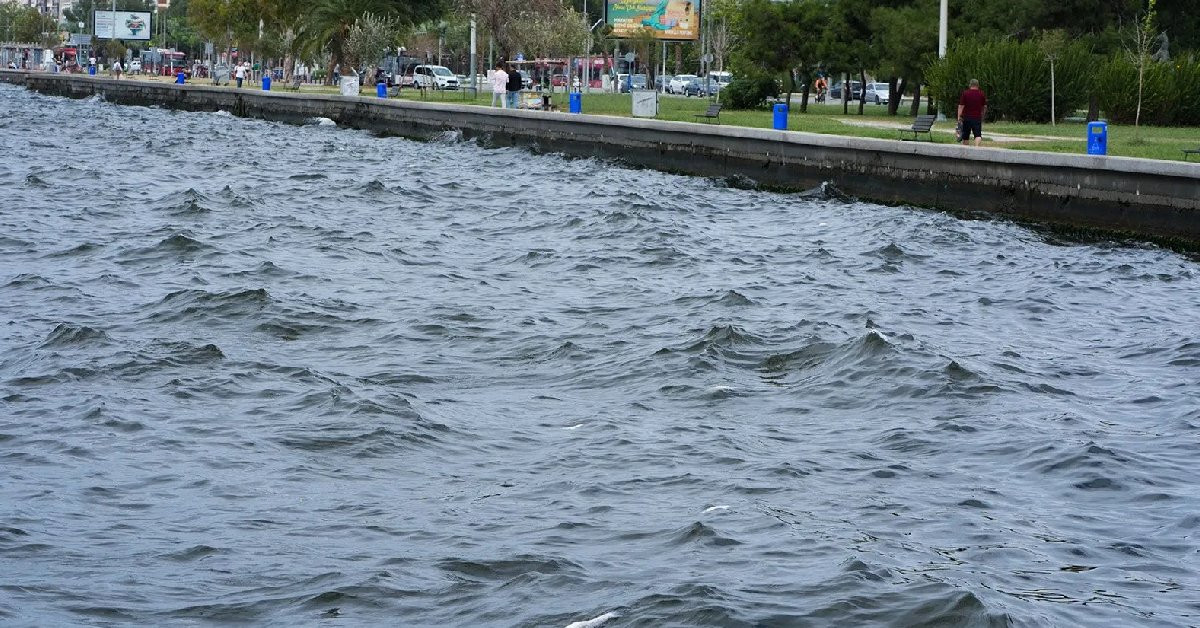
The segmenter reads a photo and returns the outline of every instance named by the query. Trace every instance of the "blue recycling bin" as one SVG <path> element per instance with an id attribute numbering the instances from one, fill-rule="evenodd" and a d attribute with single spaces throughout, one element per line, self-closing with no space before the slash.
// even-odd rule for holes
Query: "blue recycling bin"
<path id="1" fill-rule="evenodd" d="M 1093 155 L 1107 155 L 1107 123 L 1103 121 L 1094 121 L 1087 124 L 1087 140 L 1088 154 Z"/>
<path id="2" fill-rule="evenodd" d="M 788 116 L 788 106 L 784 103 L 774 104 L 773 111 L 773 128 L 777 130 L 787 130 L 788 124 L 787 118 Z"/>
<path id="3" fill-rule="evenodd" d="M 580 114 L 582 110 L 582 94 L 578 92 L 569 93 L 569 113 Z"/>
<path id="4" fill-rule="evenodd" d="M 382 98 L 388 98 L 388 93 L 387 84 L 383 82 L 379 82 L 376 86 L 377 93 L 377 97 Z"/>
<path id="5" fill-rule="evenodd" d="M 181 71 L 176 74 L 176 78 L 175 83 L 178 84 L 185 84 L 186 80 L 186 76 L 184 72 Z"/>
<path id="6" fill-rule="evenodd" d="M 91 77 L 96 75 L 96 65 L 92 64 L 88 66 L 88 73 Z"/>
<path id="7" fill-rule="evenodd" d="M 271 87 L 271 78 L 269 74 L 264 74 L 262 78 L 262 91 L 270 91 Z"/>

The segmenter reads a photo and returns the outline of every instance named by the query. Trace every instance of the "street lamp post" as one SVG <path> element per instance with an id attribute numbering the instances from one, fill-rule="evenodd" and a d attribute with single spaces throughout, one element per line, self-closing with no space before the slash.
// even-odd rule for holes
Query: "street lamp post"
<path id="1" fill-rule="evenodd" d="M 948 0 L 940 0 L 939 31 L 939 59 L 945 58 L 947 49 L 948 31 Z"/>

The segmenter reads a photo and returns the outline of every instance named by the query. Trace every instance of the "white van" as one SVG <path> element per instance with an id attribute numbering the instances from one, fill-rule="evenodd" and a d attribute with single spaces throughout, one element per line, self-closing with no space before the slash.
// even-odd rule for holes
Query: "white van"
<path id="1" fill-rule="evenodd" d="M 460 87 L 458 77 L 446 67 L 435 65 L 418 65 L 413 68 L 413 83 L 416 88 L 430 88 L 442 90 L 456 90 Z"/>

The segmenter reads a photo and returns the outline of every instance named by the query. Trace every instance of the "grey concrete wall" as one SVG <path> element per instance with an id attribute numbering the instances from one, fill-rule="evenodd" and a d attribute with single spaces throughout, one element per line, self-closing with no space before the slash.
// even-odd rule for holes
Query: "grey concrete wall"
<path id="1" fill-rule="evenodd" d="M 958 145 L 847 137 L 716 125 L 549 112 L 489 109 L 477 106 L 212 87 L 0 70 L 0 79 L 44 93 L 79 98 L 98 94 L 113 103 L 163 106 L 187 110 L 226 110 L 236 115 L 286 121 L 326 117 L 342 125 L 416 138 L 429 138 L 451 130 L 492 145 L 524 146 L 532 150 L 617 159 L 636 166 L 703 176 L 738 177 L 782 189 L 808 189 L 827 181 L 849 195 L 889 204 L 909 204 L 957 212 L 985 212 L 1063 227 L 1105 231 L 1170 242 L 1191 248 L 1200 247 L 1200 164 L 1138 159 L 962 147 Z"/>

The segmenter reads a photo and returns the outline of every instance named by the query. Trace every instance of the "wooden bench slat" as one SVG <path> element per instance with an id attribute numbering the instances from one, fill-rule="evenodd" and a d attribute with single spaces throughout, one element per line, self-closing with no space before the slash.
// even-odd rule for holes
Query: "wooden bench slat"
<path id="1" fill-rule="evenodd" d="M 912 133 L 912 139 L 916 140 L 919 133 L 925 133 L 929 135 L 929 140 L 933 142 L 932 132 L 932 128 L 937 119 L 937 115 L 921 115 L 916 118 L 909 129 L 902 129 L 900 133 Z M 902 139 L 910 139 L 908 138 L 902 137 Z"/>

